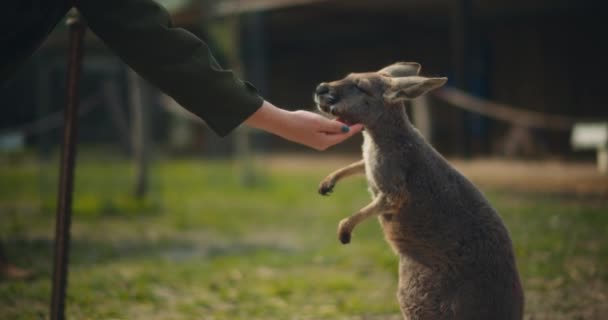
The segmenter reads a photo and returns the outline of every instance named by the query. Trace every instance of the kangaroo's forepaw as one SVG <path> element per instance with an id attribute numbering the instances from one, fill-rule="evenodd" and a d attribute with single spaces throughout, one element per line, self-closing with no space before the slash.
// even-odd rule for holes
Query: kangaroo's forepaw
<path id="1" fill-rule="evenodd" d="M 322 181 L 318 189 L 319 194 L 326 196 L 330 194 L 329 193 L 333 192 L 333 189 L 335 185 L 332 181 L 324 181 L 326 180 Z"/>
<path id="2" fill-rule="evenodd" d="M 342 231 L 339 235 L 339 239 L 342 244 L 346 244 L 350 243 L 351 238 L 351 234 L 350 232 Z"/>

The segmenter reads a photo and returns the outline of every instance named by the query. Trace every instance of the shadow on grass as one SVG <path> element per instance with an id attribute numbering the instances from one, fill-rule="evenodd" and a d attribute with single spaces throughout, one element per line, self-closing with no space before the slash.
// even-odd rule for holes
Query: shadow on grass
<path id="1" fill-rule="evenodd" d="M 105 264 L 120 263 L 127 261 L 156 261 L 161 260 L 175 262 L 193 260 L 206 260 L 210 261 L 217 258 L 232 256 L 251 256 L 262 254 L 292 255 L 297 253 L 297 249 L 277 243 L 246 242 L 242 241 L 237 242 L 209 243 L 203 243 L 198 241 L 181 239 L 142 240 L 93 241 L 89 240 L 75 239 L 71 241 L 69 263 L 72 268 L 84 268 L 101 266 Z M 50 277 L 52 271 L 54 242 L 48 239 L 38 238 L 34 239 L 12 238 L 3 242 L 8 259 L 17 265 L 30 269 L 34 274 L 34 278 L 45 277 Z"/>

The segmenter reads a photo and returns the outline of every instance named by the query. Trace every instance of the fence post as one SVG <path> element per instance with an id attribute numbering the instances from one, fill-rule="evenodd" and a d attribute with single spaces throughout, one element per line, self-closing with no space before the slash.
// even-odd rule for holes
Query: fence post
<path id="1" fill-rule="evenodd" d="M 71 10 L 67 21 L 69 28 L 69 50 L 66 86 L 67 94 L 67 103 L 64 115 L 64 131 L 61 158 L 55 236 L 54 259 L 50 320 L 65 320 L 65 304 L 68 270 L 72 200 L 78 124 L 78 107 L 79 103 L 78 88 L 82 62 L 84 37 L 86 29 L 86 25 L 76 10 Z"/>
<path id="2" fill-rule="evenodd" d="M 148 143 L 147 134 L 148 130 L 147 125 L 147 119 L 143 110 L 144 98 L 142 81 L 138 75 L 131 69 L 128 71 L 129 101 L 132 119 L 132 130 L 131 134 L 132 140 L 131 144 L 132 148 L 135 172 L 135 182 L 134 195 L 136 199 L 143 199 L 147 193 L 148 187 L 148 176 L 149 158 L 147 155 Z"/>

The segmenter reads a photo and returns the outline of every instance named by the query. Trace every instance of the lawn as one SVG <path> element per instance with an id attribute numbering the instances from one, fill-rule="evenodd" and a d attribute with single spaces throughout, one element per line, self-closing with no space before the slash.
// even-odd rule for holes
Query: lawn
<path id="1" fill-rule="evenodd" d="M 397 277 L 397 259 L 386 244 L 376 220 L 359 225 L 351 244 L 344 246 L 337 241 L 336 228 L 338 220 L 363 206 L 369 199 L 363 178 L 355 178 L 338 186 L 330 198 L 321 197 L 316 194 L 317 183 L 331 169 L 331 165 L 265 168 L 259 163 L 255 187 L 244 187 L 239 183 L 237 167 L 228 161 L 191 159 L 187 160 L 157 159 L 152 167 L 150 191 L 146 200 L 138 201 L 131 197 L 132 181 L 130 164 L 122 159 L 81 156 L 77 170 L 67 311 L 69 319 L 401 319 L 395 296 Z M 481 187 L 501 214 L 512 234 L 519 266 L 526 292 L 526 319 L 599 319 L 608 312 L 608 203 L 604 200 L 490 189 Z M 0 280 L 0 319 L 41 319 L 48 315 L 54 222 L 56 163 L 42 164 L 26 158 L 3 163 L 0 169 L 0 233 L 7 253 L 16 264 L 30 268 L 37 276 L 24 282 Z"/>

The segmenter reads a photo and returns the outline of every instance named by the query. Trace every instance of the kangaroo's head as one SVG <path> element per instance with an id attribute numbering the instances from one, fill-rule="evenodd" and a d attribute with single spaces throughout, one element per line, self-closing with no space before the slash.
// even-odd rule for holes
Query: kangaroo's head
<path id="1" fill-rule="evenodd" d="M 353 73 L 340 80 L 319 84 L 315 91 L 314 98 L 320 110 L 336 117 L 341 121 L 347 123 L 361 123 L 369 127 L 388 113 L 394 114 L 395 110 L 403 105 L 403 101 L 413 99 L 431 90 L 442 86 L 448 78 L 429 78 L 418 76 L 420 69 L 420 64 L 412 62 L 399 62 L 384 68 L 377 72 L 359 73 Z"/>

